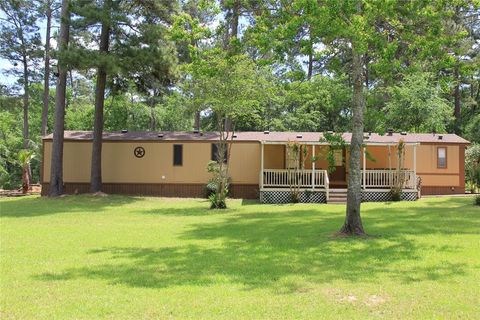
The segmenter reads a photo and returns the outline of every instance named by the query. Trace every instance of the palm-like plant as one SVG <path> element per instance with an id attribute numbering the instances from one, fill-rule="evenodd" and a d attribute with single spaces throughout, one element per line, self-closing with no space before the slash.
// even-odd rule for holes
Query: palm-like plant
<path id="1" fill-rule="evenodd" d="M 31 160 L 35 157 L 35 153 L 31 150 L 23 149 L 18 152 L 17 160 L 19 164 L 22 168 L 22 193 L 25 194 L 27 193 L 30 187 L 30 183 L 29 170 Z"/>

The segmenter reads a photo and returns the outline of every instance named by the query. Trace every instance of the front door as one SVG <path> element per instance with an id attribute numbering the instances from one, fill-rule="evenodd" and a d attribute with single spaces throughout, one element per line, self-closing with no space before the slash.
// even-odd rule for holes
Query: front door
<path id="1" fill-rule="evenodd" d="M 340 150 L 335 150 L 334 152 L 335 164 L 335 171 L 331 173 L 329 177 L 331 183 L 332 182 L 346 182 L 346 176 L 345 161 L 346 151 L 347 150 L 344 149 Z"/>

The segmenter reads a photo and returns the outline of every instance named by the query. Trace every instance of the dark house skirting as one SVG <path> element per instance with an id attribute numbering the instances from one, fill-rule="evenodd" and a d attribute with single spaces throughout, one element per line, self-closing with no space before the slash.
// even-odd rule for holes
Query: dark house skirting
<path id="1" fill-rule="evenodd" d="M 465 187 L 463 186 L 454 186 L 450 187 L 440 186 L 422 186 L 421 189 L 421 194 L 424 195 L 441 195 L 460 194 L 464 194 L 465 192 Z"/>
<path id="2" fill-rule="evenodd" d="M 206 190 L 204 184 L 153 184 L 131 183 L 103 183 L 102 191 L 108 194 L 138 195 L 147 196 L 173 197 L 190 198 L 206 198 Z M 230 197 L 235 198 L 254 199 L 258 199 L 259 195 L 259 189 L 258 185 L 252 184 L 232 184 L 230 187 Z M 64 185 L 66 194 L 76 194 L 89 193 L 90 183 L 65 183 Z M 48 195 L 49 183 L 42 183 L 42 196 Z"/>

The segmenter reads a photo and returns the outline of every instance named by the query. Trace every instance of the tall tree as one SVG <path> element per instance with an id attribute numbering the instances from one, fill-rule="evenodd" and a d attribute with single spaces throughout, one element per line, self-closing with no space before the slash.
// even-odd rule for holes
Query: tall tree
<path id="1" fill-rule="evenodd" d="M 29 97 L 30 81 L 33 75 L 35 66 L 41 53 L 40 49 L 41 43 L 40 35 L 38 32 L 39 27 L 35 24 L 38 17 L 37 10 L 33 2 L 21 0 L 0 0 L 0 8 L 5 17 L 0 17 L 1 24 L 0 31 L 0 56 L 8 60 L 16 67 L 20 63 L 22 67 L 20 72 L 15 68 L 6 71 L 8 73 L 20 77 L 19 82 L 22 86 L 23 92 L 23 143 L 26 150 L 29 146 Z"/>
<path id="2" fill-rule="evenodd" d="M 216 162 L 210 171 L 214 173 L 216 186 L 215 194 L 211 197 L 212 208 L 226 208 L 225 200 L 228 192 L 229 169 L 230 143 L 234 136 L 236 120 L 252 114 L 252 110 L 261 103 L 264 95 L 262 89 L 258 87 L 258 83 L 262 81 L 258 67 L 247 57 L 243 55 L 230 55 L 218 49 L 213 50 L 204 52 L 189 65 L 189 73 L 183 89 L 192 98 L 190 102 L 194 110 L 200 107 L 204 111 L 211 114 L 215 124 L 214 129 L 219 135 L 217 146 Z"/>
<path id="3" fill-rule="evenodd" d="M 67 77 L 68 68 L 66 54 L 68 49 L 70 25 L 70 15 L 69 0 L 62 0 L 61 17 L 60 31 L 58 43 L 59 56 L 58 59 L 58 77 L 56 89 L 55 106 L 55 118 L 53 136 L 51 163 L 51 170 L 49 196 L 58 196 L 63 194 L 63 147 L 64 137 L 66 93 Z"/>
<path id="4" fill-rule="evenodd" d="M 91 173 L 90 190 L 92 193 L 101 191 L 102 185 L 102 181 L 101 158 L 102 148 L 104 117 L 104 107 L 105 93 L 107 78 L 107 71 L 105 65 L 99 65 L 97 72 L 97 76 L 95 92 L 95 105 L 94 124 L 92 148 Z M 103 6 L 103 12 L 99 50 L 100 55 L 108 55 L 109 48 L 110 28 L 111 20 L 110 16 L 111 14 L 112 0 L 105 0 Z"/>
<path id="5" fill-rule="evenodd" d="M 165 35 L 171 23 L 172 15 L 176 7 L 176 1 L 160 0 L 135 1 L 117 0 L 107 0 L 96 2 L 85 0 L 76 0 L 73 7 L 74 13 L 73 25 L 76 32 L 76 41 L 72 56 L 76 56 L 75 67 L 82 70 L 96 69 L 94 132 L 92 151 L 91 182 L 90 191 L 95 192 L 101 191 L 102 187 L 101 160 L 104 105 L 105 96 L 108 87 L 110 94 L 117 94 L 127 89 L 130 83 L 134 83 L 139 91 L 150 96 L 148 102 L 151 107 L 151 130 L 156 128 L 156 119 L 154 108 L 161 96 L 172 83 L 172 65 L 175 65 L 175 49 Z M 97 48 L 91 45 L 92 41 L 97 44 Z"/>
<path id="6" fill-rule="evenodd" d="M 47 125 L 48 119 L 50 79 L 50 50 L 51 46 L 50 42 L 51 38 L 51 30 L 52 24 L 53 14 L 57 8 L 53 7 L 57 4 L 52 0 L 42 0 L 40 4 L 46 20 L 45 33 L 44 60 L 44 83 L 43 102 L 41 124 L 41 130 L 40 134 L 43 136 L 47 135 Z"/>

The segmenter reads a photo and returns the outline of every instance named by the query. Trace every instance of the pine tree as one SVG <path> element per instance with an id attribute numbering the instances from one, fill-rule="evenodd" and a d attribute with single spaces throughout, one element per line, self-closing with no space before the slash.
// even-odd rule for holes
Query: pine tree
<path id="1" fill-rule="evenodd" d="M 91 179 L 90 192 L 98 192 L 102 190 L 102 182 L 101 163 L 104 103 L 106 95 L 124 90 L 123 84 L 133 82 L 141 92 L 154 94 L 151 101 L 153 107 L 157 97 L 163 93 L 165 88 L 172 84 L 172 66 L 176 64 L 175 49 L 164 36 L 168 30 L 166 26 L 171 23 L 172 15 L 176 7 L 176 2 L 164 0 L 160 1 L 151 0 L 139 2 L 133 2 L 122 0 L 107 0 L 96 2 L 85 0 L 76 0 L 73 5 L 74 19 L 72 24 L 76 33 L 75 49 L 71 49 L 70 56 L 71 61 L 77 69 L 96 69 L 95 110 L 91 170 Z M 93 48 L 90 42 L 86 47 L 82 37 L 99 38 L 98 49 Z M 151 128 L 155 130 L 155 117 L 152 107 Z"/>
<path id="2" fill-rule="evenodd" d="M 34 72 L 36 65 L 41 54 L 41 40 L 36 23 L 36 19 L 38 18 L 37 9 L 34 3 L 30 1 L 20 0 L 0 0 L 0 9 L 5 16 L 0 18 L 1 23 L 0 30 L 0 57 L 10 61 L 14 68 L 7 70 L 8 74 L 18 77 L 23 91 L 23 147 L 28 150 L 30 137 L 29 130 L 29 96 L 30 82 Z M 21 64 L 21 71 L 15 67 Z"/>
<path id="3" fill-rule="evenodd" d="M 49 195 L 52 196 L 58 196 L 63 194 L 63 150 L 65 118 L 66 90 L 67 75 L 68 69 L 66 54 L 68 49 L 70 25 L 70 15 L 69 0 L 62 0 L 60 33 L 58 43 L 59 56 L 58 61 L 58 77 L 56 89 L 55 106 L 55 117 L 53 135 L 50 184 Z"/>

